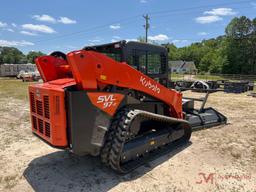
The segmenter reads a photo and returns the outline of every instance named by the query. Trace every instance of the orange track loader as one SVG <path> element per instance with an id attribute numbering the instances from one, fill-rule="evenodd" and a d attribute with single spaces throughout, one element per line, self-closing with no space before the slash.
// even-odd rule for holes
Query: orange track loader
<path id="1" fill-rule="evenodd" d="M 120 41 L 115 43 L 90 47 L 86 47 L 81 50 L 68 53 L 55 52 L 48 56 L 43 56 L 36 59 L 36 64 L 44 83 L 40 84 L 34 84 L 29 87 L 30 104 L 32 128 L 33 133 L 53 147 L 66 149 L 78 155 L 88 154 L 101 157 L 102 162 L 119 172 L 124 173 L 129 172 L 143 163 L 149 158 L 174 145 L 188 143 L 193 128 L 215 126 L 226 122 L 226 117 L 211 108 L 196 111 L 193 106 L 193 100 L 184 100 L 181 93 L 168 88 L 168 57 L 167 50 L 163 47 L 141 43 Z"/>

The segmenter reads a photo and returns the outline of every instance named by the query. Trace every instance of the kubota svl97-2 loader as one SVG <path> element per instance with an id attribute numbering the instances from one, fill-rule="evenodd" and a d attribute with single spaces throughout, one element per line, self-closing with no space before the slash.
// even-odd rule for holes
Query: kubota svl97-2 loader
<path id="1" fill-rule="evenodd" d="M 80 155 L 88 154 L 101 157 L 102 162 L 119 172 L 124 173 L 130 171 L 143 163 L 149 158 L 177 144 L 183 144 L 188 142 L 193 128 L 204 127 L 209 127 L 225 123 L 227 118 L 212 108 L 195 110 L 193 100 L 183 99 L 180 92 L 167 88 L 168 80 L 168 53 L 164 47 L 142 43 L 121 41 L 119 42 L 86 48 L 66 54 L 59 52 L 55 52 L 48 56 L 43 56 L 36 59 L 36 64 L 44 83 L 30 85 L 29 89 L 32 129 L 33 133 L 53 147 L 69 150 L 75 154 Z"/>

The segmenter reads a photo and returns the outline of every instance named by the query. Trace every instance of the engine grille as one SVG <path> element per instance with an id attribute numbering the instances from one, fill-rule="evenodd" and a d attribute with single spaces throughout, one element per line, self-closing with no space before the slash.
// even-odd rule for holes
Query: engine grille
<path id="1" fill-rule="evenodd" d="M 43 108 L 42 101 L 36 100 L 36 110 L 38 115 L 42 116 L 43 114 Z"/>
<path id="2" fill-rule="evenodd" d="M 32 124 L 34 129 L 37 130 L 37 118 L 34 116 L 32 116 Z"/>
<path id="3" fill-rule="evenodd" d="M 33 129 L 34 131 L 40 135 L 42 135 L 50 139 L 51 135 L 50 113 L 50 105 L 49 96 L 45 95 L 41 98 L 39 98 L 35 97 L 35 93 L 31 92 L 30 93 L 30 103 L 32 115 L 32 120 L 31 118 Z"/>
<path id="4" fill-rule="evenodd" d="M 51 130 L 50 123 L 45 122 L 45 135 L 48 137 L 52 136 L 51 135 Z"/>
<path id="5" fill-rule="evenodd" d="M 34 93 L 30 92 L 30 97 L 31 107 L 31 111 L 35 113 L 36 111 L 35 102 Z"/>
<path id="6" fill-rule="evenodd" d="M 44 125 L 43 120 L 39 119 L 38 119 L 39 131 L 39 132 L 43 134 L 44 132 L 44 126 L 43 123 Z"/>
<path id="7" fill-rule="evenodd" d="M 67 127 L 65 101 L 65 91 L 59 85 L 55 84 L 46 83 L 44 84 L 34 84 L 29 86 L 30 115 L 32 132 L 48 144 L 52 146 L 64 148 L 68 147 Z"/>

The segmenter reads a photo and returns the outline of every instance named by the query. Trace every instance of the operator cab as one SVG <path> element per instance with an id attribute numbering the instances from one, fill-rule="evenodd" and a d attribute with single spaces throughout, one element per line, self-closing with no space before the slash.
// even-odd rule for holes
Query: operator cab
<path id="1" fill-rule="evenodd" d="M 154 79 L 163 85 L 167 87 L 168 81 L 168 53 L 167 49 L 161 46 L 154 45 L 146 43 L 137 42 L 129 41 L 130 42 L 122 41 L 112 43 L 93 46 L 84 47 L 85 50 L 93 50 L 104 54 L 119 62 L 125 62 L 134 68 L 150 77 Z"/>

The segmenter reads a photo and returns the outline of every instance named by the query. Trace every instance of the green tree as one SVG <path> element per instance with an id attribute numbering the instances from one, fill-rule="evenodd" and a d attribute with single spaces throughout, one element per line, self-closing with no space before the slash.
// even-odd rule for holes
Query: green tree
<path id="1" fill-rule="evenodd" d="M 30 51 L 27 55 L 27 57 L 26 57 L 28 62 L 31 63 L 35 63 L 35 60 L 37 57 L 45 55 L 45 54 L 39 51 L 39 52 L 34 51 Z"/>
<path id="2" fill-rule="evenodd" d="M 169 60 L 179 60 L 180 59 L 179 50 L 173 43 L 172 44 L 168 44 L 166 47 L 169 49 L 169 53 L 168 54 Z"/>
<path id="3" fill-rule="evenodd" d="M 255 30 L 254 21 L 253 21 L 248 18 L 244 16 L 238 18 L 237 17 L 232 20 L 226 28 L 225 33 L 226 31 L 227 41 L 227 58 L 229 62 L 229 64 L 224 65 L 223 72 L 227 73 L 246 74 L 256 74 L 255 69 L 255 50 L 252 49 L 255 48 Z"/>
<path id="4" fill-rule="evenodd" d="M 14 63 L 18 64 L 21 63 L 25 63 L 27 62 L 26 59 L 25 55 L 19 50 L 17 48 L 11 47 L 1 47 L 0 50 L 0 59 L 1 57 L 0 62 L 3 63 Z"/>
<path id="5" fill-rule="evenodd" d="M 205 55 L 204 56 L 201 60 L 199 66 L 199 70 L 204 72 L 208 72 L 211 68 L 213 69 L 212 65 L 213 66 L 214 65 L 217 58 L 216 54 L 214 52 L 210 52 Z"/>
<path id="6" fill-rule="evenodd" d="M 188 46 L 180 48 L 176 48 L 175 46 L 169 46 L 170 50 L 169 57 L 172 60 L 179 60 L 194 61 L 196 66 L 199 70 L 199 72 L 222 73 L 249 74 L 256 74 L 256 18 L 252 20 L 244 16 L 234 18 L 227 26 L 225 30 L 226 35 L 211 39 L 201 41 L 203 42 L 193 43 Z"/>

